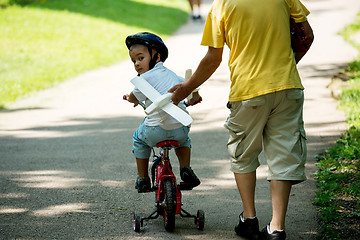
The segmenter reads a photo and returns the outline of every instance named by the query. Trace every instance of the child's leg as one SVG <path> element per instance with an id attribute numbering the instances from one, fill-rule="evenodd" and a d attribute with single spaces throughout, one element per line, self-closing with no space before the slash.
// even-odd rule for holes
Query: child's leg
<path id="1" fill-rule="evenodd" d="M 181 178 L 184 182 L 192 184 L 191 185 L 191 187 L 195 187 L 199 185 L 200 181 L 194 172 L 190 167 L 190 159 L 191 151 L 190 147 L 180 147 L 175 150 L 175 152 L 178 158 L 180 166 L 180 174 Z"/>
<path id="2" fill-rule="evenodd" d="M 137 168 L 138 172 L 138 176 L 139 178 L 144 177 L 148 177 L 148 164 L 149 160 L 148 158 L 144 159 L 140 158 L 136 158 Z"/>
<path id="3" fill-rule="evenodd" d="M 180 169 L 185 166 L 186 167 L 190 167 L 190 163 L 191 149 L 188 147 L 180 147 L 175 149 L 175 152 L 178 158 L 180 166 Z"/>
<path id="4" fill-rule="evenodd" d="M 149 159 L 147 158 L 136 158 L 138 172 L 138 176 L 136 180 L 135 187 L 138 191 L 140 193 L 147 192 L 151 191 L 151 183 L 150 179 L 148 175 L 148 163 Z"/>

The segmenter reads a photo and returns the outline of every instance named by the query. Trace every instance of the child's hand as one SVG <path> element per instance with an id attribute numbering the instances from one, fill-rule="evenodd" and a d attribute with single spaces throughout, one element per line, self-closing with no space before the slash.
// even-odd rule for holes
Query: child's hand
<path id="1" fill-rule="evenodd" d="M 123 100 L 128 100 L 129 96 L 130 95 L 127 94 L 123 95 Z"/>
<path id="2" fill-rule="evenodd" d="M 192 93 L 192 98 L 188 100 L 189 107 L 190 106 L 195 105 L 201 102 L 202 101 L 202 97 L 200 95 L 198 91 Z"/>
<path id="3" fill-rule="evenodd" d="M 123 100 L 126 100 L 131 103 L 134 103 L 134 107 L 136 107 L 139 103 L 139 102 L 136 98 L 131 96 L 128 94 L 127 94 L 123 96 Z"/>

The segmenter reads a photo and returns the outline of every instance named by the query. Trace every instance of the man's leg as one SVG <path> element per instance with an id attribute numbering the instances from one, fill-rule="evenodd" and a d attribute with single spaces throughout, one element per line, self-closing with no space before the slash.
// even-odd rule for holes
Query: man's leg
<path id="1" fill-rule="evenodd" d="M 235 229 L 236 234 L 247 239 L 255 240 L 259 238 L 259 223 L 256 217 L 255 202 L 255 197 L 256 175 L 256 171 L 248 173 L 236 173 L 234 174 L 238 189 L 242 200 L 243 206 L 243 211 L 239 217 L 239 223 L 235 226 L 234 231 Z"/>
<path id="2" fill-rule="evenodd" d="M 285 230 L 285 220 L 292 184 L 300 182 L 306 179 L 305 171 L 306 150 L 302 112 L 304 97 L 303 91 L 299 89 L 290 89 L 277 92 L 274 101 L 274 106 L 273 113 L 269 119 L 264 132 L 264 150 L 269 168 L 269 175 L 268 179 L 270 182 L 272 205 L 272 219 L 270 223 L 270 230 Z M 284 176 L 284 171 L 287 174 Z"/>
<path id="3" fill-rule="evenodd" d="M 256 171 L 253 171 L 253 172 L 241 174 L 239 173 L 234 173 L 237 186 L 242 200 L 243 206 L 243 215 L 244 219 L 251 217 L 255 217 L 256 216 L 255 203 L 255 197 L 256 175 Z"/>
<path id="4" fill-rule="evenodd" d="M 270 223 L 270 229 L 271 231 L 278 230 L 285 230 L 285 220 L 287 209 L 290 193 L 292 185 L 291 181 L 275 180 L 271 180 L 270 182 L 271 194 L 272 206 L 273 214 L 272 219 Z"/>

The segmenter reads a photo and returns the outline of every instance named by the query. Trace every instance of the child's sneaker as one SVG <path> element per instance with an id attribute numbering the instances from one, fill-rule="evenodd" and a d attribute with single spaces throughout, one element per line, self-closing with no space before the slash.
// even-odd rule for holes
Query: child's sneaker
<path id="1" fill-rule="evenodd" d="M 136 183 L 135 185 L 135 189 L 139 190 L 138 191 L 138 193 L 142 193 L 151 191 L 151 185 L 150 178 L 148 177 L 137 177 Z"/>
<path id="2" fill-rule="evenodd" d="M 241 213 L 239 217 L 239 223 L 236 225 L 234 231 L 235 229 L 236 234 L 240 236 L 251 240 L 255 240 L 259 239 L 259 223 L 257 218 L 248 218 L 244 220 L 242 219 L 243 217 L 243 213 Z"/>
<path id="3" fill-rule="evenodd" d="M 198 186 L 200 183 L 200 181 L 194 172 L 190 167 L 182 167 L 180 171 L 180 175 L 182 180 L 186 183 L 188 183 L 190 184 L 192 188 Z"/>

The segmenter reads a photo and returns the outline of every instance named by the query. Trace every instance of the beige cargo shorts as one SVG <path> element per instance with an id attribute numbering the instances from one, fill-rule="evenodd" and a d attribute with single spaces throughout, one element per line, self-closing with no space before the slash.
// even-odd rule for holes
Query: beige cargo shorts
<path id="1" fill-rule="evenodd" d="M 288 89 L 237 102 L 229 102 L 228 107 L 231 111 L 224 125 L 229 131 L 229 139 L 227 145 L 228 151 L 231 157 L 231 170 L 235 173 L 247 173 L 255 171 L 260 165 L 258 158 L 260 152 L 264 151 L 264 155 L 269 169 L 268 180 L 291 180 L 294 184 L 306 180 L 305 172 L 306 152 L 306 138 L 303 120 L 303 110 L 304 94 L 301 89 Z"/>

